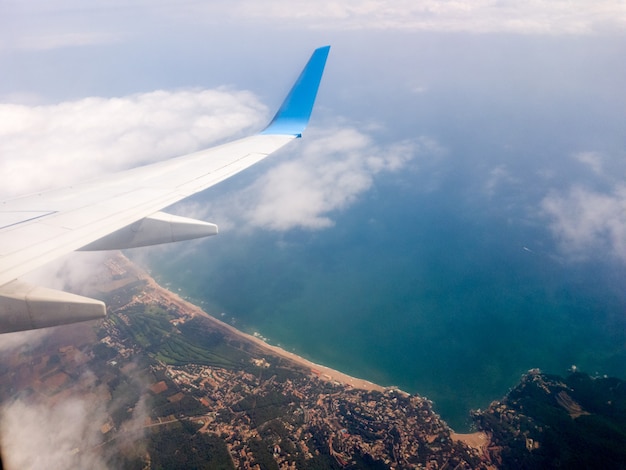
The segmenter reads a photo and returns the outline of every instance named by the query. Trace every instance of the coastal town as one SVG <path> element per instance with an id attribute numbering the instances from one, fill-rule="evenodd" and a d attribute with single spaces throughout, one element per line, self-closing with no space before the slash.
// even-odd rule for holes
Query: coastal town
<path id="1" fill-rule="evenodd" d="M 190 469 L 474 469 L 519 468 L 520 461 L 529 469 L 568 461 L 568 468 L 582 468 L 575 462 L 592 463 L 602 456 L 603 468 L 618 468 L 626 459 L 622 447 L 623 411 L 626 407 L 623 380 L 591 377 L 577 372 L 565 379 L 530 370 L 502 401 L 495 401 L 487 410 L 472 413 L 479 432 L 458 435 L 437 415 L 430 400 L 393 388 L 385 388 L 314 363 L 236 329 L 162 287 L 146 273 L 119 254 L 108 259 L 96 277 L 96 295 L 106 301 L 109 310 L 106 320 L 53 329 L 27 338 L 0 357 L 0 399 L 2 406 L 2 468 L 37 468 L 36 459 L 60 461 L 56 468 Z M 584 447 L 569 445 L 587 435 L 587 429 L 594 429 Z M 15 445 L 20 435 L 14 431 L 19 428 L 27 445 Z M 41 435 L 37 452 L 33 452 L 31 441 Z M 561 443 L 557 437 L 567 432 L 572 438 Z M 599 442 L 592 437 L 601 434 L 609 437 Z M 30 422 L 25 411 L 35 410 Z M 7 432 L 6 423 L 15 423 Z"/>
<path id="2" fill-rule="evenodd" d="M 108 318 L 96 325 L 79 325 L 81 342 L 73 345 L 66 331 L 29 352 L 29 361 L 24 361 L 25 350 L 2 369 L 0 389 L 3 399 L 17 392 L 16 387 L 29 390 L 35 396 L 57 401 L 71 395 L 88 394 L 109 404 L 108 411 L 97 424 L 101 442 L 99 450 L 131 436 L 138 442 L 145 441 L 140 454 L 126 453 L 125 468 L 160 468 L 157 462 L 164 461 L 163 446 L 149 445 L 165 435 L 203 436 L 220 449 L 221 461 L 196 468 L 277 469 L 316 468 L 490 468 L 481 448 L 473 448 L 453 437 L 452 431 L 433 410 L 430 400 L 392 388 L 388 389 L 312 363 L 266 343 L 257 337 L 244 334 L 159 286 L 152 278 L 120 255 L 108 259 L 97 285 L 109 308 Z M 85 383 L 85 370 L 98 377 L 98 387 Z M 138 427 L 137 419 L 140 402 L 147 404 Z"/>
<path id="3" fill-rule="evenodd" d="M 215 329 L 232 341 L 247 343 L 243 348 L 249 353 L 245 366 L 229 368 L 194 363 L 175 365 L 161 363 L 152 366 L 154 374 L 164 378 L 150 386 L 151 394 L 166 396 L 170 403 L 180 402 L 185 396 L 197 399 L 198 409 L 193 413 L 153 417 L 157 421 L 193 417 L 201 432 L 222 436 L 236 468 L 260 468 L 250 443 L 262 440 L 280 469 L 300 468 L 296 462 L 314 459 L 321 454 L 329 455 L 339 467 L 344 468 L 363 460 L 380 463 L 386 468 L 480 468 L 481 452 L 452 439 L 450 429 L 434 412 L 429 400 L 394 389 L 387 389 L 340 374 L 331 374 L 327 368 L 301 360 L 296 363 L 288 352 L 281 355 L 257 338 L 244 335 L 218 320 L 209 318 L 199 309 L 148 280 L 145 287 L 125 305 L 118 308 L 117 316 L 128 325 L 131 320 L 124 312 L 136 305 L 150 303 L 174 314 L 169 322 L 179 330 L 187 322 L 207 321 L 203 326 L 215 334 Z M 112 318 L 103 324 L 109 335 L 100 340 L 127 356 L 133 347 L 128 336 L 122 333 Z M 112 261 L 108 264 L 112 271 L 130 280 L 138 274 L 126 264 Z M 356 381 L 365 387 L 359 388 L 352 385 Z"/>

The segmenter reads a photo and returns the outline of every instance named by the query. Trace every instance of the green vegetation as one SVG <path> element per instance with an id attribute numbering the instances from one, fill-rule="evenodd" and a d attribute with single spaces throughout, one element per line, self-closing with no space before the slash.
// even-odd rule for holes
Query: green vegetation
<path id="1" fill-rule="evenodd" d="M 151 354 L 156 359 L 170 365 L 178 365 L 193 364 L 213 366 L 231 370 L 247 367 L 249 355 L 240 349 L 231 345 L 221 333 L 209 330 L 204 326 L 202 319 L 192 319 L 176 328 L 171 321 L 178 318 L 159 306 L 132 305 L 117 313 L 124 316 L 111 316 L 112 321 L 141 347 Z"/>
<path id="2" fill-rule="evenodd" d="M 153 416 L 160 416 L 162 417 L 172 415 L 176 416 L 191 415 L 197 415 L 206 412 L 206 408 L 201 405 L 196 399 L 189 395 L 185 394 L 182 400 L 171 403 L 167 400 L 163 400 L 153 404 L 152 411 Z"/>
<path id="3" fill-rule="evenodd" d="M 139 382 L 134 381 L 120 374 L 116 380 L 112 380 L 109 384 L 112 399 L 111 403 L 115 405 L 109 410 L 115 426 L 118 427 L 125 421 L 129 420 L 132 416 L 132 411 L 141 398 L 142 388 Z"/>
<path id="4" fill-rule="evenodd" d="M 491 432 L 497 444 L 502 446 L 502 468 L 565 468 L 572 469 L 601 468 L 626 469 L 626 382 L 613 378 L 593 378 L 585 374 L 575 373 L 564 379 L 557 376 L 542 374 L 527 375 L 519 386 L 512 390 L 503 402 L 509 411 L 504 419 L 499 411 L 493 408 L 475 416 L 480 428 Z M 540 447 L 528 451 L 526 438 L 533 439 Z M 569 397 L 567 401 L 562 400 L 564 396 Z"/>
<path id="5" fill-rule="evenodd" d="M 394 403 L 410 406 L 409 402 L 378 393 L 359 393 L 340 386 L 311 378 L 308 369 L 294 365 L 242 337 L 238 337 L 203 317 L 188 318 L 157 305 L 125 304 L 120 292 L 127 296 L 142 294 L 123 289 L 110 294 L 120 304 L 100 326 L 97 335 L 100 340 L 81 349 L 71 344 L 67 348 L 64 340 L 39 349 L 33 358 L 25 354 L 18 373 L 11 367 L 0 365 L 0 375 L 5 375 L 5 380 L 0 382 L 0 391 L 12 397 L 18 385 L 22 397 L 45 398 L 49 394 L 65 393 L 78 382 L 82 386 L 85 369 L 93 371 L 93 384 L 99 392 L 97 406 L 106 414 L 94 413 L 93 426 L 101 426 L 103 443 L 92 450 L 101 454 L 110 468 L 199 469 L 231 469 L 235 466 L 274 470 L 289 465 L 303 470 L 324 469 L 389 468 L 372 456 L 356 442 L 340 438 L 334 441 L 336 449 L 343 457 L 331 455 L 330 443 L 344 423 L 340 410 L 344 410 L 354 421 L 352 428 L 361 428 L 375 437 L 381 428 L 363 403 L 374 400 L 386 402 L 385 410 L 394 408 Z M 332 394 L 331 399 L 319 403 L 320 395 Z M 401 436 L 411 438 L 414 431 L 411 423 L 411 430 Z M 382 461 L 394 452 L 395 448 L 383 454 Z M 38 380 L 28 383 L 25 379 L 30 375 Z M 396 432 L 394 443 L 400 444 L 400 435 Z M 432 449 L 424 449 L 424 455 L 433 455 Z M 164 363 L 183 367 L 163 367 Z"/>
<path id="6" fill-rule="evenodd" d="M 262 470 L 280 470 L 270 450 L 271 443 L 256 439 L 251 439 L 248 443 L 249 448 L 254 457 L 253 465 L 258 464 Z"/>
<path id="7" fill-rule="evenodd" d="M 95 360 L 105 361 L 105 362 L 114 358 L 117 354 L 117 350 L 103 343 L 99 342 L 93 345 L 92 349 Z"/>
<path id="8" fill-rule="evenodd" d="M 266 395 L 252 395 L 248 396 L 232 407 L 233 411 L 238 412 L 244 411 L 250 418 L 255 427 L 257 427 L 271 420 L 283 417 L 288 415 L 289 405 L 295 399 L 290 396 L 286 396 L 276 392 L 271 392 Z"/>
<path id="9" fill-rule="evenodd" d="M 192 427 L 180 422 L 153 433 L 149 438 L 148 449 L 151 459 L 151 468 L 158 470 L 173 470 L 177 469 L 194 470 L 230 470 L 235 468 L 225 443 L 218 436 L 196 433 Z"/>

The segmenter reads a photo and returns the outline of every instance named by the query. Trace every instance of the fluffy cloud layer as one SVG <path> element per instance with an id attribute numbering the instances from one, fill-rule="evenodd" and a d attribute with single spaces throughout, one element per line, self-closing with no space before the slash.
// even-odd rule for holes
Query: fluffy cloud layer
<path id="1" fill-rule="evenodd" d="M 251 93 L 218 89 L 214 90 L 158 91 L 111 99 L 95 97 L 45 106 L 30 106 L 0 103 L 0 172 L 3 182 L 0 194 L 3 198 L 49 187 L 64 185 L 100 174 L 131 167 L 205 147 L 223 138 L 236 135 L 243 129 L 259 128 L 266 117 L 266 110 Z"/>
<path id="2" fill-rule="evenodd" d="M 331 129 L 309 134 L 298 155 L 274 167 L 241 193 L 239 201 L 244 210 L 240 211 L 248 225 L 280 231 L 296 228 L 321 229 L 332 225 L 331 213 L 344 209 L 354 202 L 361 194 L 372 186 L 374 177 L 379 173 L 397 171 L 404 168 L 419 154 L 430 154 L 439 152 L 437 145 L 425 138 L 412 141 L 404 141 L 384 146 L 376 144 L 370 136 L 354 128 Z"/>
<path id="3" fill-rule="evenodd" d="M 429 0 L 417 2 L 410 0 L 398 0 L 391 2 L 383 0 L 329 0 L 313 3 L 302 0 L 274 0 L 261 5 L 257 2 L 242 1 L 239 8 L 246 15 L 301 21 L 311 27 L 326 29 L 356 29 L 455 32 L 473 32 L 482 33 L 505 32 L 532 34 L 586 34 L 608 30 L 622 30 L 626 25 L 626 11 L 621 1 L 607 0 L 597 2 L 556 0 L 552 1 L 537 0 L 526 2 L 507 0 L 478 0 L 470 1 L 448 0 Z"/>
<path id="4" fill-rule="evenodd" d="M 402 171 L 418 171 L 421 164 L 427 161 L 433 162 L 445 155 L 445 150 L 433 139 L 423 136 L 413 139 L 381 144 L 366 130 L 345 124 L 340 127 L 332 126 L 321 129 L 308 129 L 305 138 L 288 147 L 284 152 L 288 154 L 287 158 L 276 155 L 277 161 L 272 164 L 250 184 L 236 191 L 218 195 L 208 200 L 184 202 L 175 209 L 179 215 L 217 222 L 221 229 L 230 230 L 233 226 L 243 231 L 261 229 L 282 232 L 296 229 L 311 230 L 322 230 L 334 225 L 334 221 L 341 211 L 347 209 L 374 185 L 376 176 Z"/>
<path id="5" fill-rule="evenodd" d="M 100 426 L 105 422 L 106 414 L 96 399 L 86 400 L 72 398 L 53 405 L 46 403 L 40 404 L 17 400 L 2 409 L 0 430 L 2 438 L 2 447 L 5 467 L 9 469 L 44 468 L 58 470 L 72 468 L 90 468 L 96 470 L 103 470 L 108 467 L 93 449 L 101 442 Z"/>
<path id="6" fill-rule="evenodd" d="M 184 3 L 168 1 L 154 2 L 139 1 L 121 3 L 96 1 L 86 4 L 72 0 L 20 2 L 15 0 L 3 3 L 4 12 L 0 17 L 0 49 L 51 49 L 62 47 L 124 42 L 130 38 L 163 26 L 213 24 L 258 22 L 263 25 L 282 29 L 301 28 L 344 31 L 349 30 L 388 30 L 489 33 L 554 34 L 589 34 L 622 31 L 626 28 L 626 8 L 621 0 L 535 0 L 523 2 L 511 0 L 428 0 L 417 2 L 410 0 L 324 0 L 317 2 L 302 0 L 270 0 L 262 2 L 247 0 L 224 2 L 189 1 Z"/>
<path id="7" fill-rule="evenodd" d="M 249 93 L 223 90 L 197 90 L 174 92 L 160 91 L 114 99 L 90 98 L 48 106 L 0 105 L 0 154 L 6 157 L 0 161 L 4 184 L 0 194 L 5 197 L 60 185 L 176 155 L 186 153 L 238 134 L 244 128 L 259 127 L 266 115 L 264 107 Z M 238 219 L 251 226 L 277 230 L 288 230 L 294 228 L 320 229 L 332 225 L 331 212 L 346 208 L 371 186 L 375 175 L 381 172 L 392 172 L 403 168 L 417 155 L 430 155 L 440 153 L 437 144 L 425 138 L 382 145 L 377 144 L 367 132 L 347 125 L 308 132 L 306 138 L 291 147 L 289 159 L 271 167 L 250 186 L 239 193 L 226 195 L 215 205 L 227 220 Z M 183 215 L 192 215 L 196 210 L 191 206 L 183 207 Z"/>
<path id="8" fill-rule="evenodd" d="M 49 397 L 43 396 L 19 396 L 3 405 L 0 411 L 0 438 L 4 467 L 10 470 L 47 468 L 51 470 L 80 469 L 104 470 L 116 467 L 110 463 L 117 461 L 122 453 L 137 455 L 144 453 L 144 423 L 148 415 L 145 395 L 141 395 L 137 401 L 134 397 L 121 395 L 112 401 L 106 388 L 99 384 L 96 376 L 90 371 L 86 371 L 73 383 L 70 395 Z M 121 408 L 127 409 L 130 403 L 133 411 L 129 418 L 119 425 L 124 438 L 110 443 L 108 450 L 103 449 L 104 436 L 101 431 L 101 426 L 111 422 L 111 415 Z M 146 386 L 136 381 L 135 385 L 143 390 Z"/>
<path id="9" fill-rule="evenodd" d="M 566 253 L 576 258 L 596 257 L 602 253 L 607 253 L 626 262 L 626 185 L 618 184 L 610 192 L 601 192 L 580 186 L 575 186 L 564 192 L 551 192 L 542 202 L 542 208 L 545 214 L 551 219 L 550 228 Z"/>
<path id="10" fill-rule="evenodd" d="M 590 151 L 575 154 L 571 157 L 585 168 L 582 181 L 574 181 L 566 190 L 551 190 L 541 202 L 542 213 L 549 218 L 549 227 L 564 253 L 575 259 L 601 258 L 606 255 L 626 261 L 626 188 L 622 175 L 624 170 L 621 158 L 610 159 L 598 152 Z M 617 163 L 616 168 L 606 169 L 607 161 Z"/>

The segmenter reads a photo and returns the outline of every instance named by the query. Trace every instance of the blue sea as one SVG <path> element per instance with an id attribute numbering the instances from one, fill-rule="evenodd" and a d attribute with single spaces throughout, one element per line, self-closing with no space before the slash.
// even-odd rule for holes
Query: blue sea
<path id="1" fill-rule="evenodd" d="M 228 225 L 213 239 L 147 252 L 151 268 L 158 278 L 246 332 L 258 332 L 270 341 L 307 358 L 352 375 L 428 397 L 442 417 L 457 431 L 469 429 L 468 413 L 504 396 L 531 367 L 563 375 L 573 366 L 592 374 L 626 377 L 626 264 L 618 255 L 604 228 L 593 233 L 597 240 L 577 251 L 554 230 L 555 219 L 541 203 L 548 197 L 567 198 L 576 187 L 601 196 L 599 204 L 619 195 L 626 172 L 624 149 L 622 82 L 608 73 L 618 61 L 619 48 L 608 41 L 587 41 L 582 49 L 578 41 L 504 38 L 501 43 L 476 36 L 466 38 L 469 52 L 456 41 L 419 36 L 424 42 L 413 48 L 391 47 L 377 59 L 389 73 L 362 74 L 357 88 L 350 63 L 333 62 L 316 116 L 320 124 L 326 116 L 344 116 L 342 123 L 368 133 L 380 150 L 402 141 L 427 137 L 441 148 L 436 155 L 419 155 L 402 171 L 375 174 L 371 186 L 347 206 L 324 215 L 335 224 L 319 230 L 295 229 L 279 231 Z M 263 163 L 193 199 L 196 205 L 218 205 L 258 179 L 273 163 Z M 601 225 L 613 213 L 600 211 L 593 220 Z M 407 88 L 407 83 L 425 84 L 424 92 Z M 377 53 L 355 47 L 354 57 Z M 576 206 L 565 215 L 576 220 Z M 621 219 L 608 222 L 619 228 Z"/>
<path id="2" fill-rule="evenodd" d="M 485 199 L 474 200 L 459 188 L 461 174 L 451 175 L 435 190 L 424 191 L 414 175 L 382 177 L 352 208 L 333 214 L 335 226 L 319 231 L 293 230 L 285 233 L 230 230 L 181 252 L 153 253 L 149 258 L 158 278 L 205 307 L 209 313 L 225 319 L 246 332 L 257 332 L 283 347 L 314 361 L 383 385 L 393 385 L 433 400 L 436 411 L 456 430 L 468 430 L 468 411 L 488 406 L 491 401 L 503 397 L 525 371 L 534 368 L 564 375 L 572 365 L 590 373 L 626 377 L 626 271 L 622 265 L 607 260 L 570 262 L 559 255 L 553 238 L 543 223 L 529 223 L 526 217 L 514 218 L 500 206 L 489 208 Z"/>

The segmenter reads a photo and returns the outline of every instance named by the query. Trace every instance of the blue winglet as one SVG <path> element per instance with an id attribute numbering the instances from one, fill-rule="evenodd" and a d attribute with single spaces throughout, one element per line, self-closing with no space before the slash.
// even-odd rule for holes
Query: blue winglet
<path id="1" fill-rule="evenodd" d="M 300 137 L 309 120 L 323 73 L 330 46 L 325 46 L 315 50 L 311 57 L 276 114 L 268 126 L 260 134 L 270 134 L 293 135 Z"/>

